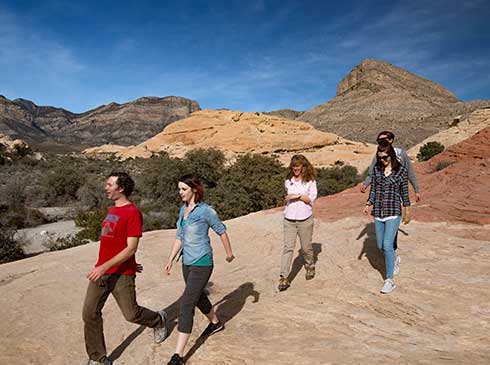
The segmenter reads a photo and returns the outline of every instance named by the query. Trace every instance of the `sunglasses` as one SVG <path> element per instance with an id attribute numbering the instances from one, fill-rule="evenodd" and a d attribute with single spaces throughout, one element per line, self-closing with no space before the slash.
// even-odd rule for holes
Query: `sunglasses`
<path id="1" fill-rule="evenodd" d="M 385 147 L 389 145 L 390 143 L 390 141 L 386 138 L 378 138 L 377 141 L 378 144 Z"/>
<path id="2" fill-rule="evenodd" d="M 384 160 L 385 160 L 385 161 L 390 159 L 390 156 L 388 155 L 384 155 L 382 156 L 378 155 L 379 159 Z"/>

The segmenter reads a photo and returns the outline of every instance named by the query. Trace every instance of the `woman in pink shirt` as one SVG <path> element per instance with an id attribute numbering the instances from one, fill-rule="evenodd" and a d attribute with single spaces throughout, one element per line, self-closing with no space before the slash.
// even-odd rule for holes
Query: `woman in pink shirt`
<path id="1" fill-rule="evenodd" d="M 315 274 L 315 264 L 313 258 L 312 238 L 314 222 L 312 212 L 312 205 L 317 196 L 316 175 L 315 170 L 309 161 L 302 155 L 294 155 L 292 158 L 288 168 L 288 173 L 285 182 L 286 195 L 285 197 L 286 205 L 284 213 L 284 247 L 281 260 L 281 264 L 280 279 L 278 289 L 282 291 L 286 290 L 290 285 L 288 277 L 290 271 L 293 253 L 295 247 L 297 235 L 300 239 L 301 249 L 305 263 L 306 275 L 306 280 L 310 280 L 314 278 Z"/>

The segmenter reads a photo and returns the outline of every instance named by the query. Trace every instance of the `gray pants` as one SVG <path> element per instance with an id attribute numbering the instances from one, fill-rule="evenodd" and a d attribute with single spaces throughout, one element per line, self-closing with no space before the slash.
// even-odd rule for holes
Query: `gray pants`
<path id="1" fill-rule="evenodd" d="M 312 240 L 314 221 L 313 216 L 311 216 L 305 220 L 299 221 L 295 221 L 284 219 L 284 247 L 281 259 L 281 268 L 280 275 L 287 278 L 289 274 L 297 236 L 299 236 L 301 247 L 301 249 L 306 266 L 312 267 L 314 266 Z"/>
<path id="2" fill-rule="evenodd" d="M 145 308 L 138 305 L 136 300 L 135 283 L 135 275 L 128 275 L 111 274 L 104 275 L 96 282 L 90 281 L 88 286 L 83 309 L 84 332 L 85 338 L 86 350 L 90 360 L 103 362 L 106 356 L 106 349 L 103 330 L 102 309 L 110 293 L 112 293 L 119 307 L 127 321 L 153 328 L 162 324 L 162 319 L 158 313 Z"/>
<path id="3" fill-rule="evenodd" d="M 195 309 L 196 305 L 204 315 L 210 314 L 212 307 L 212 305 L 204 292 L 204 290 L 209 280 L 213 270 L 213 266 L 193 266 L 183 265 L 183 274 L 186 285 L 184 292 L 180 299 L 180 309 L 178 321 L 178 332 L 190 334 L 192 331 Z"/>

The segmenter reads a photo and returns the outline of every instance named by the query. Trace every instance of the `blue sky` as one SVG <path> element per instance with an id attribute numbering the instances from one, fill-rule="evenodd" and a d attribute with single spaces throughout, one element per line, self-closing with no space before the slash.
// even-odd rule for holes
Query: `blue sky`
<path id="1" fill-rule="evenodd" d="M 487 0 L 337 1 L 280 0 L 174 1 L 133 1 L 5 0 L 0 3 L 0 93 L 10 99 L 26 98 L 40 105 L 51 105 L 79 113 L 109 102 L 124 103 L 143 96 L 181 96 L 197 100 L 203 108 L 226 108 L 245 111 L 264 111 L 285 108 L 305 110 L 334 98 L 338 81 L 365 58 L 381 59 L 421 76 L 440 83 L 462 100 L 490 99 L 490 7 Z"/>

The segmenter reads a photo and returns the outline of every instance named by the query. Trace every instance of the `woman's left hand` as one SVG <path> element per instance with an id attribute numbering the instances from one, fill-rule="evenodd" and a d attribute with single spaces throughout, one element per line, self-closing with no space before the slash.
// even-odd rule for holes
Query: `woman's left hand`
<path id="1" fill-rule="evenodd" d="M 232 253 L 231 255 L 226 257 L 226 261 L 230 263 L 231 262 L 235 259 L 235 257 Z"/>
<path id="2" fill-rule="evenodd" d="M 410 221 L 411 220 L 409 208 L 408 207 L 404 207 L 403 209 L 402 216 L 402 223 L 404 224 L 408 224 Z"/>

